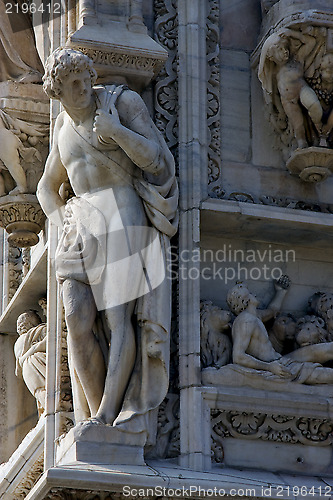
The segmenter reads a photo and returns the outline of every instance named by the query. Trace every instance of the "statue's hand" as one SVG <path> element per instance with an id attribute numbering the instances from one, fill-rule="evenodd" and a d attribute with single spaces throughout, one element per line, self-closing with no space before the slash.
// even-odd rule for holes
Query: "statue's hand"
<path id="1" fill-rule="evenodd" d="M 93 131 L 97 133 L 97 135 L 104 137 L 109 137 L 113 138 L 113 135 L 120 129 L 121 125 L 118 112 L 114 104 L 111 108 L 112 113 L 108 113 L 101 109 L 97 109 L 95 117 L 93 124 Z"/>
<path id="2" fill-rule="evenodd" d="M 286 367 L 279 363 L 279 361 L 274 361 L 270 363 L 270 369 L 271 373 L 283 378 L 286 378 L 290 377 L 291 373 L 290 372 Z"/>
<path id="3" fill-rule="evenodd" d="M 281 275 L 279 279 L 275 282 L 275 286 L 276 290 L 282 290 L 280 289 L 287 290 L 290 286 L 291 282 L 290 278 L 286 275 Z"/>

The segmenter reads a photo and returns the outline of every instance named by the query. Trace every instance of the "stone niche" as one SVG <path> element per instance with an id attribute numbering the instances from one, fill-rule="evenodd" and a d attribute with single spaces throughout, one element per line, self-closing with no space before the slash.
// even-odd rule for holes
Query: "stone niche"
<path id="1" fill-rule="evenodd" d="M 206 301 L 201 314 L 201 346 L 202 388 L 193 389 L 193 397 L 202 409 L 205 428 L 200 431 L 207 436 L 209 445 L 201 448 L 205 467 L 241 467 L 298 474 L 333 475 L 332 434 L 333 429 L 332 408 L 333 384 L 308 385 L 300 383 L 274 379 L 265 380 L 250 370 L 246 374 L 232 363 L 230 323 L 234 321 L 226 301 L 227 293 L 237 279 L 245 283 L 260 302 L 259 308 L 266 308 L 274 295 L 273 281 L 280 273 L 289 275 L 292 283 L 281 308 L 281 314 L 292 315 L 296 320 L 309 313 L 308 298 L 318 291 L 332 293 L 333 266 L 329 252 L 332 242 L 332 233 L 321 224 L 330 223 L 330 215 L 320 214 L 321 222 L 315 213 L 289 209 L 277 210 L 273 207 L 261 207 L 247 203 L 237 203 L 238 213 L 231 213 L 232 209 L 236 209 L 236 202 L 229 202 L 228 213 L 221 215 L 203 210 L 201 220 L 205 233 L 201 245 L 201 300 Z M 212 311 L 219 320 L 210 331 L 205 329 L 210 320 L 202 315 L 205 307 L 207 312 Z M 270 333 L 271 322 L 264 325 Z"/>

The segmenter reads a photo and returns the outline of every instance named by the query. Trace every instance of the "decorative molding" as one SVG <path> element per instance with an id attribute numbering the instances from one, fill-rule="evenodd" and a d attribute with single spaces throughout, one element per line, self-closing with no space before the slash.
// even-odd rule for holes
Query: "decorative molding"
<path id="1" fill-rule="evenodd" d="M 147 55 L 131 55 L 126 53 L 105 51 L 83 47 L 78 47 L 81 51 L 93 60 L 94 64 L 99 65 L 114 66 L 112 67 L 120 68 L 125 70 L 133 68 L 133 69 L 151 73 L 157 74 L 164 63 L 164 60 L 159 60 L 154 57 L 150 57 Z"/>
<path id="2" fill-rule="evenodd" d="M 158 75 L 156 80 L 154 89 L 155 99 L 155 121 L 157 128 L 161 131 L 164 136 L 168 146 L 172 152 L 177 164 L 178 154 L 178 90 L 177 67 L 178 58 L 177 55 L 178 31 L 177 0 L 157 0 L 154 5 L 155 13 L 155 39 L 167 50 L 169 55 L 168 59 Z"/>
<path id="3" fill-rule="evenodd" d="M 271 441 L 283 443 L 324 446 L 330 446 L 333 442 L 333 420 L 290 416 L 247 412 L 214 410 L 211 412 L 212 420 L 212 454 L 216 462 L 223 460 L 223 438 L 234 438 L 250 440 L 256 440 Z"/>
<path id="4" fill-rule="evenodd" d="M 23 280 L 28 273 L 30 269 L 31 261 L 31 255 L 30 248 L 28 247 L 24 248 L 22 248 L 22 278 Z"/>
<path id="5" fill-rule="evenodd" d="M 29 470 L 25 475 L 24 478 L 18 485 L 13 493 L 13 499 L 18 500 L 24 499 L 28 494 L 33 487 L 37 482 L 43 473 L 44 453 L 42 453 Z"/>
<path id="6" fill-rule="evenodd" d="M 164 400 L 159 407 L 156 444 L 153 449 L 148 452 L 145 457 L 150 459 L 157 458 L 174 458 L 178 456 L 180 452 L 179 405 L 180 407 L 179 394 L 174 394 L 168 393 Z"/>
<path id="7" fill-rule="evenodd" d="M 216 185 L 220 183 L 221 171 L 221 145 L 220 102 L 220 56 L 219 52 L 220 32 L 220 10 L 219 0 L 209 0 L 208 4 L 207 27 L 206 41 L 207 53 L 207 121 L 209 142 L 208 153 L 208 183 L 212 191 L 216 193 L 216 189 L 221 190 L 220 186 Z"/>
<path id="8" fill-rule="evenodd" d="M 8 301 L 10 301 L 16 292 L 20 285 L 22 281 L 22 253 L 21 249 L 10 246 L 8 248 Z"/>
<path id="9" fill-rule="evenodd" d="M 97 491 L 89 490 L 69 489 L 63 488 L 52 488 L 48 494 L 44 496 L 44 500 L 120 500 L 124 497 L 120 493 L 108 492 Z"/>
<path id="10" fill-rule="evenodd" d="M 235 192 L 227 193 L 223 190 L 219 196 L 216 190 L 211 194 L 211 198 L 220 199 L 263 205 L 277 206 L 283 208 L 294 209 L 315 212 L 333 214 L 333 204 L 322 203 L 303 200 L 296 200 L 296 199 L 280 197 L 268 195 L 262 195 L 258 196 L 244 192 Z"/>
<path id="11" fill-rule="evenodd" d="M 154 5 L 155 20 L 154 31 L 154 37 L 168 52 L 169 57 L 155 80 L 154 90 L 155 110 L 155 124 L 163 135 L 169 148 L 174 156 L 178 171 L 178 78 L 177 70 L 178 60 L 177 48 L 178 44 L 178 19 L 177 8 L 178 0 L 155 0 Z M 178 456 L 180 452 L 179 407 L 179 373 L 178 368 L 179 364 L 178 347 L 179 342 L 178 333 L 178 318 L 177 314 L 178 294 L 178 283 L 173 281 L 172 290 L 172 318 L 170 340 L 170 383 L 169 388 L 170 392 L 160 406 L 158 417 L 158 427 L 156 444 L 151 454 L 155 457 L 172 458 Z M 176 252 L 178 248 L 177 241 L 172 248 Z"/>

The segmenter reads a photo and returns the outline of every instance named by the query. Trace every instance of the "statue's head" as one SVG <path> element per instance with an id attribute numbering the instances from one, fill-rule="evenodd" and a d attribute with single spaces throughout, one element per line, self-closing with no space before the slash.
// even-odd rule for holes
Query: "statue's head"
<path id="1" fill-rule="evenodd" d="M 325 323 L 323 319 L 317 316 L 312 315 L 308 315 L 299 319 L 297 323 L 296 340 L 297 344 L 301 347 L 326 342 L 327 337 L 327 333 L 325 329 Z"/>
<path id="2" fill-rule="evenodd" d="M 290 53 L 288 40 L 280 35 L 281 34 L 274 33 L 267 39 L 264 45 L 263 50 L 265 46 L 266 52 L 266 57 L 270 60 L 278 64 L 286 63 L 289 59 Z"/>
<path id="3" fill-rule="evenodd" d="M 20 315 L 17 320 L 17 332 L 20 336 L 21 335 L 28 332 L 31 328 L 38 326 L 41 322 L 41 320 L 36 311 L 30 310 L 28 310 Z"/>
<path id="4" fill-rule="evenodd" d="M 89 75 L 91 87 L 93 86 L 97 79 L 97 73 L 93 67 L 93 63 L 91 59 L 80 51 L 69 48 L 58 48 L 47 59 L 45 67 L 45 73 L 43 77 L 44 86 L 43 87 L 49 97 L 55 99 L 60 99 L 66 86 L 67 89 L 69 77 L 72 81 L 74 77 L 73 75 L 77 75 L 80 79 L 83 73 Z"/>
<path id="5" fill-rule="evenodd" d="M 333 294 L 326 292 L 318 292 L 309 298 L 309 303 L 310 307 L 320 318 L 324 319 L 327 328 L 329 332 L 333 332 Z"/>
<path id="6" fill-rule="evenodd" d="M 320 68 L 321 80 L 329 83 L 333 83 L 333 53 L 329 53 L 325 55 L 324 55 L 321 61 Z"/>
<path id="7" fill-rule="evenodd" d="M 200 305 L 200 310 L 201 330 L 209 329 L 213 329 L 217 331 L 225 330 L 229 328 L 232 317 L 231 312 L 223 310 L 217 306 L 213 305 L 211 301 L 203 301 Z"/>
<path id="8" fill-rule="evenodd" d="M 235 315 L 239 314 L 247 308 L 251 300 L 256 298 L 251 294 L 246 286 L 242 283 L 238 283 L 228 291 L 227 296 L 227 303 L 230 309 Z"/>
<path id="9" fill-rule="evenodd" d="M 282 341 L 287 340 L 294 340 L 296 331 L 296 322 L 294 318 L 290 315 L 281 314 L 275 319 L 273 324 L 272 329 L 277 339 Z"/>

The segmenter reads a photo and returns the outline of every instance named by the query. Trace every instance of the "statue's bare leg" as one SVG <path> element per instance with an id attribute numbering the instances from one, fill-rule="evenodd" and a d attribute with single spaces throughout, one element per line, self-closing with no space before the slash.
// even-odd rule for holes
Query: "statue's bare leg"
<path id="1" fill-rule="evenodd" d="M 302 347 L 288 354 L 288 357 L 294 360 L 304 362 L 324 363 L 333 360 L 333 342 L 326 342 L 323 343 Z M 333 375 L 333 369 L 331 369 Z"/>
<path id="2" fill-rule="evenodd" d="M 309 146 L 306 140 L 305 130 L 304 123 L 304 118 L 299 104 L 285 100 L 281 99 L 284 109 L 289 121 L 293 128 L 298 148 L 305 148 Z"/>
<path id="3" fill-rule="evenodd" d="M 95 417 L 102 398 L 105 376 L 105 365 L 103 355 L 98 342 L 93 334 L 92 330 L 96 315 L 96 309 L 95 302 L 90 287 L 85 284 L 72 279 L 67 279 L 63 284 L 63 299 L 65 310 L 65 315 L 68 332 L 68 345 L 70 353 L 70 360 L 72 371 L 74 370 L 83 390 L 75 391 L 83 397 L 83 392 L 89 407 L 91 416 Z"/>
<path id="4" fill-rule="evenodd" d="M 136 351 L 134 331 L 131 320 L 134 308 L 135 301 L 131 302 L 105 311 L 107 325 L 111 332 L 111 341 L 108 367 L 105 382 L 105 388 L 101 404 L 96 416 L 103 422 L 111 425 L 119 413 L 121 408 L 125 391 L 134 366 Z"/>
<path id="5" fill-rule="evenodd" d="M 313 371 L 306 381 L 306 383 L 310 385 L 315 384 L 332 384 L 333 382 L 333 370 L 332 368 L 324 367 L 315 367 Z"/>

